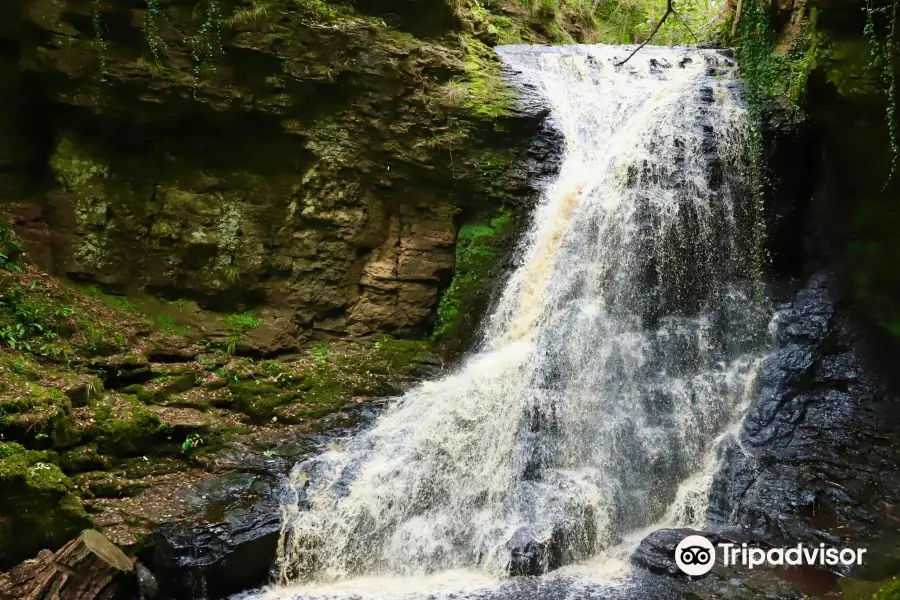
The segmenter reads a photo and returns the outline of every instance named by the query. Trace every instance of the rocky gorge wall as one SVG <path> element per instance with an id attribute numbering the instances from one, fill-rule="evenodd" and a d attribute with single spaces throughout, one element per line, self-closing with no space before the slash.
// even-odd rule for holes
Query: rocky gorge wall
<path id="1" fill-rule="evenodd" d="M 745 2 L 733 38 L 762 127 L 759 151 L 768 165 L 764 186 L 769 190 L 771 259 L 776 276 L 807 276 L 823 268 L 835 272 L 832 287 L 842 307 L 851 309 L 867 332 L 868 343 L 895 351 L 897 342 L 900 288 L 897 277 L 898 179 L 894 168 L 897 156 L 896 85 L 894 79 L 897 51 L 890 37 L 897 9 L 893 3 L 850 0 L 789 0 L 773 2 Z"/>
<path id="2" fill-rule="evenodd" d="M 554 33 L 524 5 L 426 2 L 403 8 L 389 3 L 328 4 L 319 0 L 234 2 L 221 0 L 132 2 L 16 0 L 5 4 L 0 22 L 0 97 L 0 213 L 13 225 L 33 262 L 56 275 L 100 286 L 109 293 L 195 301 L 200 308 L 226 312 L 254 310 L 268 327 L 248 337 L 248 350 L 276 352 L 294 349 L 308 340 L 378 332 L 422 336 L 432 331 L 439 296 L 454 276 L 456 235 L 462 225 L 516 215 L 532 195 L 519 164 L 540 119 L 517 112 L 490 46 L 502 40 L 550 41 Z M 549 16 L 555 32 L 579 34 L 579 25 L 561 14 Z"/>

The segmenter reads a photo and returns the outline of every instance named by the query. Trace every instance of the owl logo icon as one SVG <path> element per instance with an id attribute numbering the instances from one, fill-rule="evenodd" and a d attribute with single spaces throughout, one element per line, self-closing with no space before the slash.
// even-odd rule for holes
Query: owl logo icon
<path id="1" fill-rule="evenodd" d="M 713 544 L 703 536 L 692 535 L 684 538 L 677 546 L 675 550 L 675 562 L 679 569 L 684 573 L 691 576 L 700 576 L 709 572 L 715 563 L 715 550 Z"/>

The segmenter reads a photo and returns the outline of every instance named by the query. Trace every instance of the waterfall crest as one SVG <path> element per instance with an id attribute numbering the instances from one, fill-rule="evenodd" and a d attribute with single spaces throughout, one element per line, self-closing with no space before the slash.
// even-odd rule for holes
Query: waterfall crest
<path id="1" fill-rule="evenodd" d="M 738 419 L 765 339 L 765 312 L 755 287 L 759 217 L 743 179 L 746 112 L 731 61 L 716 50 L 645 48 L 623 67 L 613 66 L 628 50 L 613 46 L 500 47 L 499 54 L 523 85 L 531 86 L 548 102 L 555 125 L 564 133 L 565 149 L 559 177 L 545 191 L 520 246 L 519 261 L 486 325 L 483 345 L 448 376 L 419 386 L 398 399 L 368 430 L 292 470 L 278 559 L 282 581 L 342 579 L 362 575 L 415 575 L 464 568 L 495 574 L 541 571 L 588 557 L 621 542 L 631 532 L 652 526 L 702 524 L 717 441 Z"/>

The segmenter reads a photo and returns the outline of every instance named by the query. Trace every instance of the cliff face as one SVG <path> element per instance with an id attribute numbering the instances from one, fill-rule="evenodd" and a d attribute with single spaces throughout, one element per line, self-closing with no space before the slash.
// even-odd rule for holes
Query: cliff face
<path id="1" fill-rule="evenodd" d="M 768 154 L 772 187 L 791 198 L 774 211 L 783 224 L 773 229 L 776 266 L 781 273 L 795 274 L 826 268 L 838 274 L 835 285 L 843 305 L 854 307 L 857 317 L 871 325 L 874 338 L 894 346 L 900 338 L 900 279 L 895 268 L 900 256 L 898 186 L 897 157 L 896 85 L 897 53 L 890 36 L 895 24 L 896 3 L 853 0 L 746 1 L 737 42 L 745 70 L 765 98 L 761 103 L 769 133 L 764 154 Z"/>
<path id="2" fill-rule="evenodd" d="M 362 2 L 352 7 L 309 0 L 113 2 L 91 1 L 20 0 L 4 4 L 1 32 L 0 210 L 17 230 L 32 261 L 55 274 L 98 284 L 111 293 L 193 299 L 203 308 L 228 312 L 254 310 L 283 333 L 263 344 L 268 352 L 292 348 L 312 337 L 380 332 L 420 335 L 431 329 L 439 293 L 452 279 L 457 230 L 466 219 L 495 217 L 500 206 L 515 207 L 531 192 L 509 180 L 510 169 L 538 123 L 517 113 L 489 44 L 524 39 L 547 42 L 546 26 L 521 4 L 452 4 L 431 0 L 396 7 L 391 2 Z M 556 15 L 551 23 L 579 35 L 579 25 Z"/>

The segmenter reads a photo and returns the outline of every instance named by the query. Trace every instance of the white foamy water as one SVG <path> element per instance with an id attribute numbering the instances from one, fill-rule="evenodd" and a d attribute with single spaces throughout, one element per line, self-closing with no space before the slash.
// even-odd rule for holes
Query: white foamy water
<path id="1" fill-rule="evenodd" d="M 754 293 L 756 228 L 762 226 L 742 179 L 746 112 L 730 60 L 712 50 L 645 48 L 621 69 L 613 65 L 628 49 L 608 46 L 514 47 L 498 49 L 520 85 L 532 86 L 546 101 L 565 141 L 561 171 L 544 193 L 520 246 L 520 259 L 485 327 L 483 343 L 450 375 L 418 387 L 397 400 L 367 431 L 293 469 L 279 552 L 280 584 L 261 598 L 341 597 L 399 598 L 443 591 L 457 598 L 497 584 L 512 571 L 563 568 L 552 577 L 590 577 L 610 581 L 628 572 L 627 555 L 645 533 L 662 526 L 702 525 L 719 442 L 739 424 L 765 342 L 764 312 Z"/>

